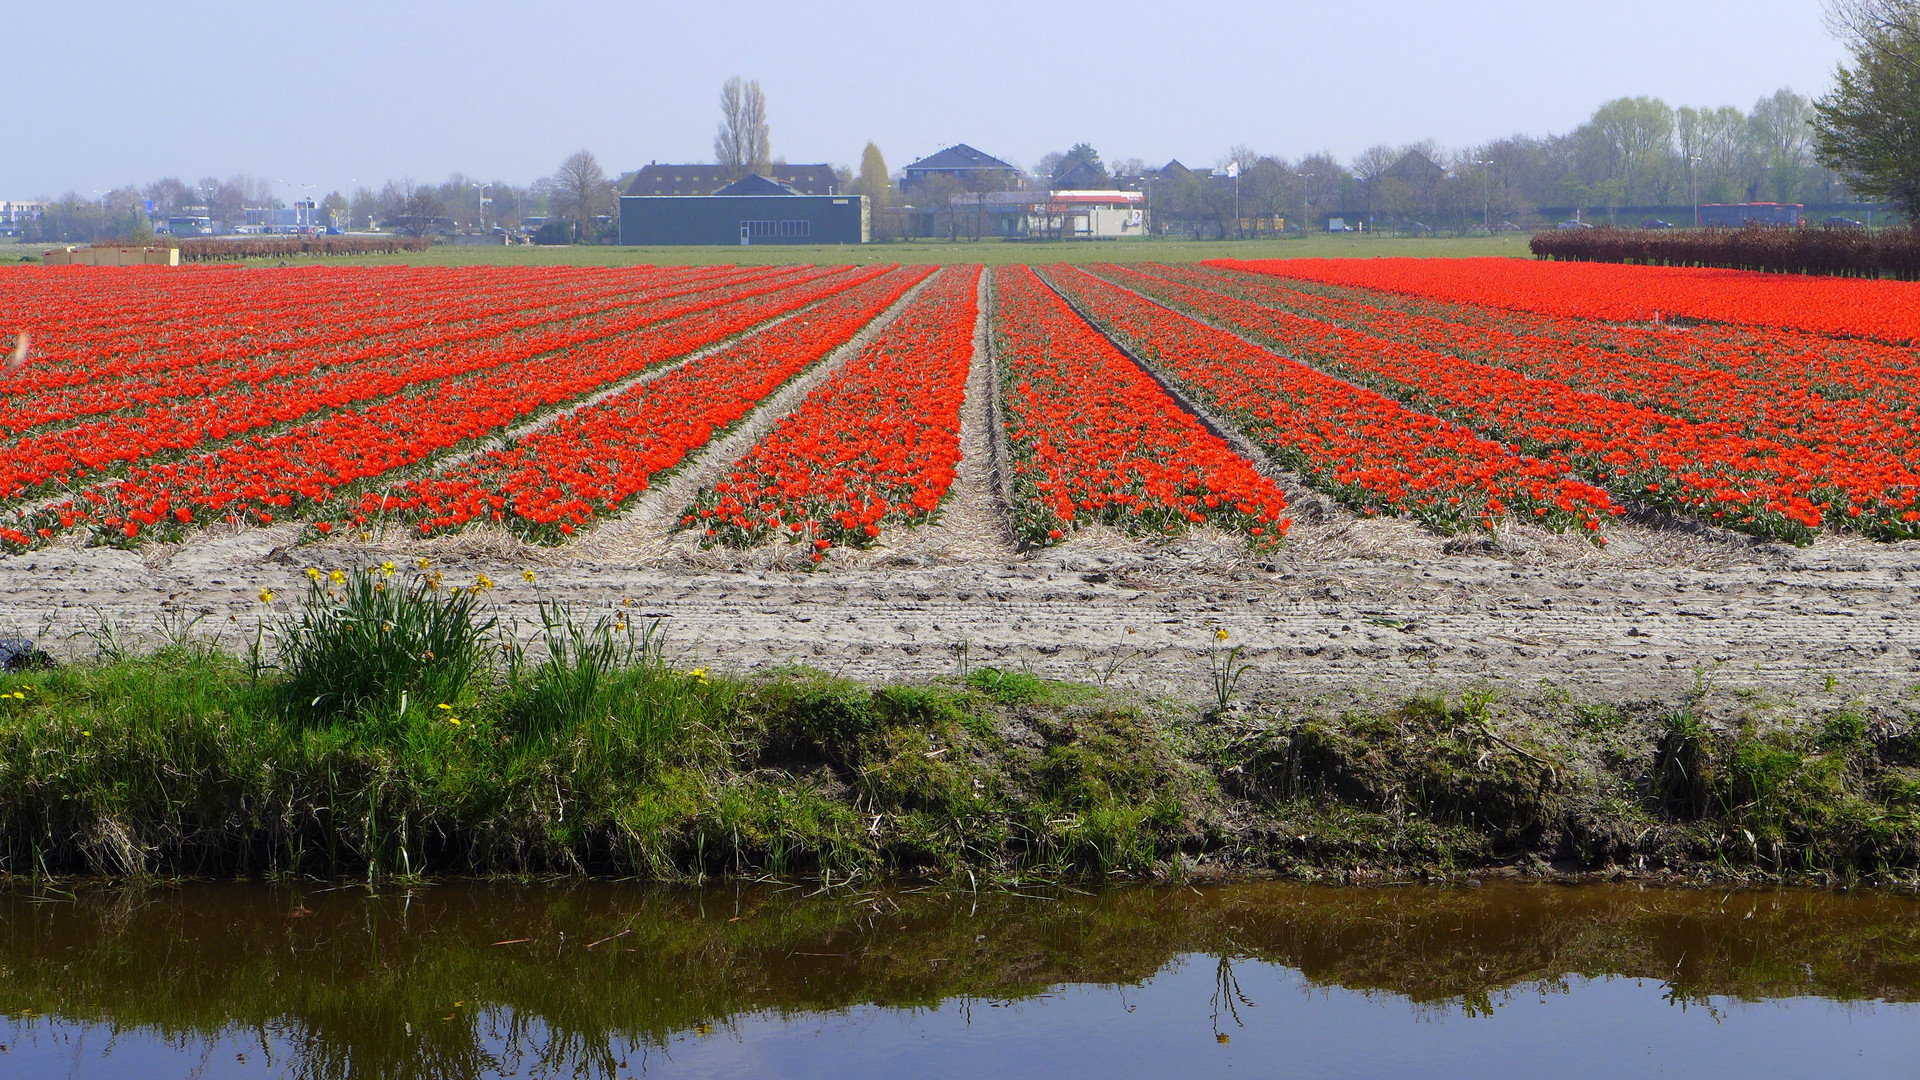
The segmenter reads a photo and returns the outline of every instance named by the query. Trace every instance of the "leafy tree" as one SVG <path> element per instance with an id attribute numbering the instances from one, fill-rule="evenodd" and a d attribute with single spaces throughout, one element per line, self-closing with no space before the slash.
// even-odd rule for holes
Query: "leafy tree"
<path id="1" fill-rule="evenodd" d="M 1776 201 L 1794 201 L 1812 164 L 1813 112 L 1809 100 L 1787 88 L 1783 88 L 1757 102 L 1749 120 L 1753 145 L 1765 162 L 1765 175 Z"/>
<path id="2" fill-rule="evenodd" d="M 892 192 L 888 170 L 882 153 L 875 143 L 869 142 L 863 151 L 858 178 L 855 184 L 856 192 L 867 197 L 870 201 L 871 208 L 876 214 L 890 205 Z"/>
<path id="3" fill-rule="evenodd" d="M 1090 143 L 1080 142 L 1073 145 L 1065 154 L 1060 157 L 1049 175 L 1050 181 L 1057 181 L 1068 171 L 1083 163 L 1094 170 L 1103 183 L 1106 179 L 1108 174 L 1099 154 Z"/>
<path id="4" fill-rule="evenodd" d="M 337 223 L 344 224 L 350 222 L 350 202 L 338 191 L 331 191 L 319 202 L 319 211 L 322 219 L 331 227 Z"/>
<path id="5" fill-rule="evenodd" d="M 1834 90 L 1813 106 L 1813 126 L 1819 160 L 1846 175 L 1853 186 L 1864 194 L 1896 203 L 1915 222 L 1920 222 L 1920 126 L 1913 121 L 1920 116 L 1920 3 L 1913 0 L 1839 0 L 1828 8 L 1829 25 L 1848 45 L 1853 64 L 1837 67 Z"/>

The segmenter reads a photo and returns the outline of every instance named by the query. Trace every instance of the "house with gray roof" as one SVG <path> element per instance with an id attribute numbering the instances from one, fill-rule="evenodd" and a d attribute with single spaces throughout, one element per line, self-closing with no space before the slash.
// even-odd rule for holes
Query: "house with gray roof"
<path id="1" fill-rule="evenodd" d="M 957 180 L 962 190 L 975 191 L 1011 190 L 1019 186 L 1021 172 L 1015 166 L 965 144 L 957 144 L 905 166 L 899 188 L 903 194 L 911 194 L 942 177 Z"/>

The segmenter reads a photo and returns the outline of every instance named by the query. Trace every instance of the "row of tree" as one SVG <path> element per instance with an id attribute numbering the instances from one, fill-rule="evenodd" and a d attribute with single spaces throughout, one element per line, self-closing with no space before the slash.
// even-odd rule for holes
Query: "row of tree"
<path id="1" fill-rule="evenodd" d="M 1542 213 L 1574 213 L 1606 219 L 1652 208 L 1676 209 L 1697 203 L 1767 201 L 1831 204 L 1856 198 L 1838 163 L 1826 164 L 1815 149 L 1815 103 L 1785 88 L 1757 101 L 1751 109 L 1674 107 L 1652 96 L 1609 101 L 1570 133 L 1543 137 L 1518 135 L 1451 151 L 1430 140 L 1401 146 L 1375 145 L 1347 162 L 1324 152 L 1291 158 L 1239 145 L 1200 169 L 1128 158 L 1107 164 L 1087 142 L 1042 157 L 1025 173 L 983 177 L 971 184 L 1044 190 L 1068 181 L 1149 192 L 1156 230 L 1222 236 L 1269 230 L 1278 222 L 1319 221 L 1337 215 L 1373 220 L 1378 225 L 1536 223 Z M 921 185 L 910 201 L 887 176 L 882 153 L 869 143 L 855 187 L 882 211 L 907 201 L 928 205 L 977 204 L 970 186 L 958 180 Z"/>
<path id="2" fill-rule="evenodd" d="M 1147 191 L 1157 230 L 1226 236 L 1274 228 L 1276 222 L 1358 216 L 1379 224 L 1520 222 L 1547 211 L 1611 217 L 1638 209 L 1744 201 L 1836 203 L 1864 194 L 1903 203 L 1920 199 L 1920 132 L 1897 137 L 1920 112 L 1920 0 L 1830 0 L 1833 25 L 1853 45 L 1857 67 L 1840 71 L 1837 91 L 1818 104 L 1784 87 L 1750 109 L 1673 107 L 1653 96 L 1609 101 L 1570 133 L 1541 137 L 1519 135 L 1452 151 L 1433 142 L 1371 147 L 1347 163 L 1324 151 L 1293 159 L 1237 145 L 1202 170 L 1125 158 L 1109 166 L 1087 142 L 1039 158 L 1031 171 L 988 174 L 974 185 L 1047 189 L 1067 181 Z M 548 239 L 613 240 L 617 188 L 590 151 L 570 155 L 552 175 L 527 185 L 455 174 L 439 185 L 400 180 L 321 197 L 322 218 L 355 230 L 378 228 L 409 235 L 545 221 Z M 53 200 L 44 218 L 29 225 L 31 239 L 66 240 L 136 235 L 155 219 L 195 212 L 232 224 L 243 220 L 246 209 L 280 207 L 271 183 L 243 175 L 189 184 L 177 178 Z M 773 163 L 766 97 L 758 82 L 734 77 L 722 87 L 714 157 L 734 175 L 768 173 Z M 866 145 L 857 177 L 841 168 L 842 182 L 871 199 L 881 235 L 901 230 L 903 197 L 877 145 Z M 970 188 L 946 180 L 913 191 L 913 202 L 946 207 Z"/>
<path id="3" fill-rule="evenodd" d="M 486 181 L 457 172 L 439 184 L 394 179 L 377 188 L 358 186 L 349 194 L 334 190 L 316 200 L 319 222 L 348 231 L 384 230 L 410 236 L 499 227 L 515 231 L 531 221 L 554 225 L 548 235 L 566 239 L 606 238 L 614 231 L 615 186 L 591 153 L 583 149 L 567 157 L 551 176 L 523 185 L 501 180 Z M 73 191 L 47 201 L 46 212 L 23 225 L 25 239 L 36 241 L 89 241 L 105 239 L 142 239 L 174 217 L 205 217 L 230 227 L 246 223 L 248 211 L 284 209 L 288 204 L 264 178 L 238 174 L 225 180 L 209 176 L 191 184 L 172 176 L 144 185 L 127 185 L 89 197 Z"/>

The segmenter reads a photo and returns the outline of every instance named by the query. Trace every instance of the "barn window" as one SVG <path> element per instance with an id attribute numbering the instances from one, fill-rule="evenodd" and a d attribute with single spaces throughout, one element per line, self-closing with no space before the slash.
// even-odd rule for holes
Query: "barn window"
<path id="1" fill-rule="evenodd" d="M 785 220 L 780 222 L 780 235 L 784 237 L 808 237 L 810 233 L 810 222 L 806 220 Z"/>

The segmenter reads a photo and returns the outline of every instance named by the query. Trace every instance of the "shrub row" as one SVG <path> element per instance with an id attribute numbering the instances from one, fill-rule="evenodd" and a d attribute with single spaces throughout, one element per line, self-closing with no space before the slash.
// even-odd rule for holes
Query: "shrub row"
<path id="1" fill-rule="evenodd" d="M 429 239 L 422 237 L 322 237 L 255 237 L 236 239 L 214 238 L 190 238 L 177 241 L 183 261 L 212 261 L 261 257 L 279 257 L 297 255 L 349 256 L 427 250 Z"/>
<path id="2" fill-rule="evenodd" d="M 1713 228 L 1660 231 L 1606 228 L 1546 231 L 1531 237 L 1530 250 L 1540 259 L 1726 268 L 1757 271 L 1920 280 L 1920 231 L 1905 229 L 1876 231 L 1854 228 L 1818 228 L 1751 225 L 1740 229 Z"/>

